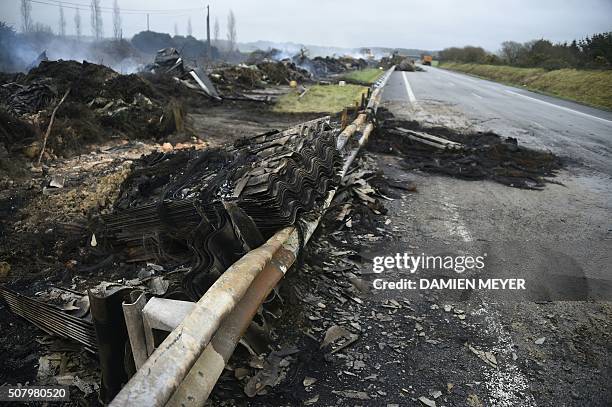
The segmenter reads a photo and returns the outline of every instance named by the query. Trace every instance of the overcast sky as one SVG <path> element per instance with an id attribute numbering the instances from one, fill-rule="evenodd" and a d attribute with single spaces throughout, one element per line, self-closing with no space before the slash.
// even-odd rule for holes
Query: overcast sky
<path id="1" fill-rule="evenodd" d="M 451 46 L 478 45 L 495 52 L 503 40 L 527 41 L 538 37 L 558 41 L 567 41 L 594 33 L 612 30 L 612 0 L 404 0 L 210 0 L 211 24 L 215 17 L 219 19 L 222 37 L 224 37 L 228 11 L 232 9 L 236 15 L 238 42 L 247 42 L 259 40 L 290 41 L 298 43 L 347 47 L 378 46 L 430 49 L 440 49 Z M 199 38 L 205 37 L 204 11 L 196 8 L 203 8 L 204 0 L 118 0 L 120 7 L 125 10 L 122 14 L 124 37 L 146 29 L 147 17 L 140 10 L 182 10 L 170 12 L 150 12 L 150 30 L 174 33 L 175 22 L 181 35 L 187 34 L 187 18 L 191 17 L 194 35 Z M 47 24 L 57 31 L 59 16 L 58 6 L 32 3 L 33 20 Z M 18 28 L 20 24 L 19 0 L 0 0 L 1 19 Z M 83 8 L 88 8 L 90 0 L 66 0 L 64 3 L 68 33 L 74 33 L 74 27 L 74 4 L 81 4 Z M 112 15 L 110 11 L 103 13 L 105 36 L 112 35 Z M 84 33 L 90 33 L 89 10 L 83 10 L 81 14 Z M 111 8 L 114 0 L 101 0 L 101 6 Z M 45 3 L 57 3 L 59 0 L 34 0 Z M 129 15 L 128 9 L 135 10 Z"/>

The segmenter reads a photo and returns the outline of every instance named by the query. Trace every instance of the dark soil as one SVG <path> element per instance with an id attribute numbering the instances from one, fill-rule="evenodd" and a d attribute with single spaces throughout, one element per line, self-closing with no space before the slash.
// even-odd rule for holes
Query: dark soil
<path id="1" fill-rule="evenodd" d="M 41 145 L 40 140 L 48 127 L 52 110 L 69 88 L 70 93 L 59 109 L 45 151 L 49 157 L 57 156 L 70 157 L 88 150 L 88 145 L 116 138 L 131 139 L 150 139 L 157 140 L 176 131 L 176 119 L 185 113 L 185 107 L 172 97 L 181 93 L 156 77 L 156 82 L 165 85 L 158 89 L 153 83 L 138 75 L 121 75 L 106 66 L 84 62 L 68 61 L 45 61 L 25 75 L 5 77 L 8 87 L 15 92 L 0 92 L 0 105 L 6 105 L 0 112 L 0 141 L 13 156 L 23 153 L 31 158 L 37 155 Z M 23 150 L 30 145 L 30 152 Z M 174 89 L 169 93 L 165 93 L 169 89 Z M 37 117 L 29 116 L 38 113 Z"/>

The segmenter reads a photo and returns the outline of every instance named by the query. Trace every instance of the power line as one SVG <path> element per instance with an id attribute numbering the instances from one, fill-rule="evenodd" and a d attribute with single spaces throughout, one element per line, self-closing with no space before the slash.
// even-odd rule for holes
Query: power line
<path id="1" fill-rule="evenodd" d="M 164 9 L 166 10 L 158 9 L 154 10 L 140 9 L 125 9 L 121 8 L 121 13 L 137 15 L 153 14 L 156 15 L 171 15 L 175 16 L 179 13 L 184 13 L 180 15 L 187 15 L 186 12 L 197 12 L 201 10 L 200 8 L 182 9 Z M 63 8 L 84 11 L 90 11 L 90 6 L 85 4 L 55 0 L 27 0 L 31 3 L 52 6 L 56 7 L 61 5 Z M 113 13 L 113 7 L 105 7 L 101 6 L 99 11 L 107 13 Z"/>
<path id="2" fill-rule="evenodd" d="M 171 12 L 199 11 L 199 8 L 172 9 L 137 9 L 121 8 L 121 11 L 128 11 L 140 13 Z M 45 1 L 54 3 L 58 4 L 69 4 L 75 6 L 79 6 L 89 8 L 90 4 L 87 4 L 74 2 L 59 0 L 45 0 Z M 100 6 L 100 9 L 113 10 L 113 7 L 107 6 Z"/>

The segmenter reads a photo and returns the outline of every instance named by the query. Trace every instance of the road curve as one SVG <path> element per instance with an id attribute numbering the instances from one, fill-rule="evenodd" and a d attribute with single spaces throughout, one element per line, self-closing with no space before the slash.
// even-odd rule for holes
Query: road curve
<path id="1" fill-rule="evenodd" d="M 541 148 L 549 149 L 557 154 L 571 158 L 579 163 L 612 177 L 612 112 L 603 111 L 564 100 L 438 68 L 425 67 L 426 72 L 394 72 L 387 85 L 383 97 L 383 101 L 403 101 L 417 105 L 422 102 L 435 101 L 449 103 L 467 116 L 487 123 L 487 127 L 503 135 L 518 136 L 510 133 L 509 129 L 520 129 L 524 131 L 523 142 Z"/>

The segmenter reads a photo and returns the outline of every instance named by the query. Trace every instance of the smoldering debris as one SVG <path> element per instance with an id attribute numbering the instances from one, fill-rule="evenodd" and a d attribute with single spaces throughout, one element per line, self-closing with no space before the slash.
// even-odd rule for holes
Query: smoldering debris
<path id="1" fill-rule="evenodd" d="M 158 51 L 153 63 L 145 67 L 145 71 L 149 71 L 155 73 L 167 74 L 171 75 L 178 81 L 190 89 L 199 90 L 205 95 L 215 100 L 221 100 L 221 97 L 205 72 L 202 68 L 187 64 L 181 56 L 180 52 L 174 48 L 166 48 Z"/>
<path id="2" fill-rule="evenodd" d="M 380 67 L 381 65 L 384 69 L 388 69 L 395 65 L 396 66 L 400 65 L 405 58 L 401 56 L 397 53 L 392 53 L 391 55 L 381 58 L 380 63 Z"/>
<path id="3" fill-rule="evenodd" d="M 9 83 L 4 86 L 8 94 L 6 101 L 9 112 L 17 116 L 29 113 L 35 113 L 46 108 L 57 95 L 56 89 L 51 85 L 50 80 L 43 79 L 32 83 L 28 85 L 22 85 L 15 82 Z"/>
<path id="4" fill-rule="evenodd" d="M 202 68 L 190 65 L 184 61 L 180 52 L 172 47 L 158 51 L 155 61 L 144 68 L 144 72 L 171 76 L 177 81 L 188 88 L 194 90 L 199 90 L 212 99 L 219 101 L 223 98 L 259 101 L 268 101 L 268 99 L 259 97 L 251 92 L 256 89 L 263 89 L 269 86 L 288 85 L 293 81 L 304 83 L 310 81 L 311 77 L 308 71 L 299 67 L 289 60 L 277 61 L 267 57 L 274 53 L 259 53 L 249 60 L 254 63 L 234 65 L 230 64 L 219 65 L 209 71 L 210 77 Z"/>
<path id="5" fill-rule="evenodd" d="M 250 53 L 245 62 L 248 65 L 255 65 L 262 62 L 271 61 L 278 61 L 282 59 L 281 57 L 284 51 L 274 48 L 270 48 L 272 49 L 264 50 L 259 49 Z"/>
<path id="6" fill-rule="evenodd" d="M 171 97 L 159 91 L 146 79 L 137 75 L 122 75 L 103 65 L 72 61 L 43 61 L 28 73 L 4 77 L 5 82 L 0 87 L 0 115 L 6 118 L 1 124 L 0 139 L 10 153 L 22 152 L 27 157 L 34 157 L 40 150 L 40 132 L 48 126 L 52 110 L 64 93 L 70 88 L 70 95 L 58 111 L 52 135 L 49 139 L 47 154 L 69 156 L 80 152 L 88 144 L 119 136 L 123 138 L 158 138 L 176 131 L 175 116 L 182 111 L 171 106 Z M 20 137 L 13 136 L 16 129 Z"/>
<path id="7" fill-rule="evenodd" d="M 307 55 L 299 54 L 292 58 L 292 61 L 299 66 L 309 71 L 315 78 L 325 79 L 330 76 L 337 75 L 354 70 L 364 69 L 368 67 L 369 63 L 364 59 L 360 58 L 344 57 L 337 58 L 325 56 L 327 57 L 318 56 L 310 59 Z"/>
<path id="8" fill-rule="evenodd" d="M 425 70 L 419 66 L 417 66 L 411 58 L 403 58 L 400 63 L 396 65 L 396 71 L 418 72 L 421 72 Z"/>
<path id="9" fill-rule="evenodd" d="M 373 142 L 368 144 L 369 150 L 385 153 L 399 154 L 404 158 L 403 163 L 407 169 L 446 175 L 467 180 L 478 180 L 489 179 L 511 187 L 530 189 L 542 189 L 547 183 L 554 182 L 547 177 L 554 177 L 558 170 L 562 168 L 562 160 L 551 152 L 535 150 L 520 146 L 516 139 L 510 137 L 504 138 L 492 132 L 458 133 L 450 129 L 442 127 L 423 128 L 418 122 L 398 120 L 382 108 L 379 112 L 382 126 L 376 131 Z M 445 148 L 442 144 L 435 146 L 433 144 L 415 140 L 408 135 L 411 131 L 417 134 L 426 134 L 431 135 L 430 139 L 447 140 L 452 142 L 453 148 Z M 455 148 L 456 143 L 462 144 L 463 148 Z"/>
<path id="10" fill-rule="evenodd" d="M 288 61 L 281 62 L 277 61 L 266 60 L 254 65 L 227 65 L 216 67 L 210 75 L 212 80 L 226 98 L 240 98 L 256 100 L 262 100 L 254 95 L 254 90 L 261 89 L 271 86 L 288 85 L 293 81 L 300 83 L 307 83 L 312 81 L 309 72 Z"/>
<path id="11" fill-rule="evenodd" d="M 334 57 L 324 56 L 309 57 L 307 50 L 303 49 L 292 56 L 288 56 L 286 52 L 273 48 L 268 50 L 257 50 L 252 52 L 247 59 L 247 64 L 252 65 L 256 65 L 261 68 L 261 64 L 266 63 L 281 63 L 293 70 L 300 70 L 313 79 L 328 79 L 330 76 L 337 75 L 354 70 L 364 69 L 372 64 L 363 58 L 354 58 L 350 56 Z"/>

